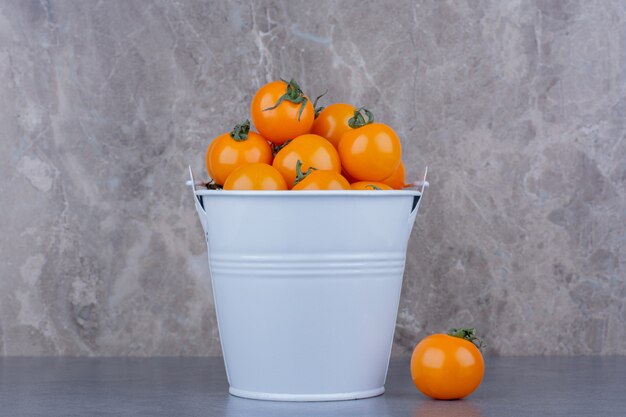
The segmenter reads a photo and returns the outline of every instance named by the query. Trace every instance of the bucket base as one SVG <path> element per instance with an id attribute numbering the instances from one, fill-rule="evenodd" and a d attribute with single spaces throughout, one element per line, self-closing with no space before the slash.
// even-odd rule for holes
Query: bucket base
<path id="1" fill-rule="evenodd" d="M 335 401 L 363 399 L 382 395 L 385 391 L 384 386 L 375 389 L 363 391 L 343 393 L 317 394 L 291 394 L 269 393 L 243 390 L 232 387 L 229 388 L 229 393 L 234 396 L 245 398 L 258 400 L 279 401 L 306 402 Z"/>

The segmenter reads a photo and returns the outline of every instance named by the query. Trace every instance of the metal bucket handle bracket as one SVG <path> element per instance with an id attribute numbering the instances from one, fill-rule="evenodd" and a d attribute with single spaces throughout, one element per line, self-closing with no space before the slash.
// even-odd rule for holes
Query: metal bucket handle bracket
<path id="1" fill-rule="evenodd" d="M 412 209 L 408 219 L 408 223 L 409 233 L 410 234 L 420 205 L 423 198 L 425 189 L 430 185 L 426 180 L 428 171 L 428 167 L 426 167 L 423 179 L 421 182 L 421 186 L 420 195 L 414 197 L 413 202 Z"/>
<path id="2" fill-rule="evenodd" d="M 204 208 L 203 203 L 202 197 L 196 194 L 196 188 L 195 181 L 191 167 L 189 165 L 190 183 L 194 197 L 194 201 L 196 209 L 202 225 L 205 236 L 205 240 L 206 240 L 208 244 L 208 232 L 207 227 L 206 212 Z"/>

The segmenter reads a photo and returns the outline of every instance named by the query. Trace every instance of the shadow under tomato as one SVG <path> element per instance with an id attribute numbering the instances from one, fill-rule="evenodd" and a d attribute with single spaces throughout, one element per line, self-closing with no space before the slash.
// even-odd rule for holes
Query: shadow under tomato
<path id="1" fill-rule="evenodd" d="M 415 409 L 413 413 L 413 417 L 482 417 L 482 414 L 479 408 L 469 400 L 456 400 L 444 401 L 428 399 L 424 399 Z"/>

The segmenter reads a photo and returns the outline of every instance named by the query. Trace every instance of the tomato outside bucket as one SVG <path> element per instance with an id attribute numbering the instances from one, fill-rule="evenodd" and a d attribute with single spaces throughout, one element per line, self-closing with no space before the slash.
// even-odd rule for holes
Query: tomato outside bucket
<path id="1" fill-rule="evenodd" d="M 366 398 L 382 394 L 391 351 L 405 263 L 407 244 L 423 194 L 417 190 L 327 191 L 232 191 L 198 189 L 194 188 L 194 201 L 204 231 L 208 249 L 209 266 L 221 343 L 231 395 L 247 398 L 286 401 L 324 401 Z"/>

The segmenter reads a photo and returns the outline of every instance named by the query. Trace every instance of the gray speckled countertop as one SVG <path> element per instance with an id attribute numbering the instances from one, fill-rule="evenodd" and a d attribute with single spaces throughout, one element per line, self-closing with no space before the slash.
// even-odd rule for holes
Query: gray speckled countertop
<path id="1" fill-rule="evenodd" d="M 143 416 L 344 416 L 428 416 L 463 417 L 484 416 L 626 416 L 626 357 L 505 357 L 487 358 L 486 376 L 480 388 L 468 399 L 457 401 L 436 401 L 425 398 L 414 387 L 410 379 L 407 358 L 392 359 L 385 394 L 372 399 L 322 403 L 282 403 L 241 399 L 229 395 L 222 358 L 35 358 L 9 357 L 0 359 L 0 416 Z"/>

